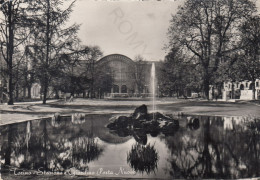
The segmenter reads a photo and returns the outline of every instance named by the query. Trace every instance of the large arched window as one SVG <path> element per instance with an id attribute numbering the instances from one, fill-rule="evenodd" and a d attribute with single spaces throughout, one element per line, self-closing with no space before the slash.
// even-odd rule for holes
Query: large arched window
<path id="1" fill-rule="evenodd" d="M 114 84 L 113 87 L 113 93 L 119 93 L 119 86 Z"/>
<path id="2" fill-rule="evenodd" d="M 121 88 L 121 93 L 127 93 L 127 86 L 126 85 L 122 85 Z"/>
<path id="3" fill-rule="evenodd" d="M 40 97 L 40 92 L 41 86 L 39 84 L 35 83 L 34 85 L 33 83 L 32 90 L 32 96 L 33 98 Z"/>
<path id="4" fill-rule="evenodd" d="M 254 85 L 253 83 L 250 83 L 249 88 L 249 90 L 252 90 Z"/>
<path id="5" fill-rule="evenodd" d="M 240 86 L 240 90 L 244 90 L 244 85 L 242 83 Z"/>

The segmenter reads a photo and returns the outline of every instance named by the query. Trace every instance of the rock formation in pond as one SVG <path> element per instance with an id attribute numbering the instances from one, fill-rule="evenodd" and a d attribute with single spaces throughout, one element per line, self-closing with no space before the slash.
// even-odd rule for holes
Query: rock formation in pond
<path id="1" fill-rule="evenodd" d="M 111 130 L 112 130 L 117 134 L 120 136 L 124 137 L 132 134 L 136 141 L 142 144 L 146 144 L 147 140 L 146 134 L 150 133 L 152 136 L 156 136 L 161 132 L 165 134 L 172 134 L 179 129 L 179 121 L 169 116 L 164 115 L 158 112 L 154 113 L 148 113 L 146 105 L 140 105 L 142 106 L 136 108 L 134 112 L 129 116 L 122 116 L 112 117 L 109 121 L 111 122 L 106 126 Z"/>

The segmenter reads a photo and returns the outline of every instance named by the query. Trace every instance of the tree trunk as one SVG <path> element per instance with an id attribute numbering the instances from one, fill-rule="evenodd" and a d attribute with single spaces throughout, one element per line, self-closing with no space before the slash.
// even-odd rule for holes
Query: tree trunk
<path id="1" fill-rule="evenodd" d="M 90 97 L 91 99 L 94 98 L 94 90 L 93 85 L 94 87 L 93 79 L 92 77 L 91 84 L 90 93 Z"/>
<path id="2" fill-rule="evenodd" d="M 255 85 L 255 80 L 253 80 L 252 83 L 252 100 L 253 100 L 257 99 L 255 97 L 256 92 Z"/>
<path id="3" fill-rule="evenodd" d="M 27 86 L 28 94 L 28 98 L 32 99 L 31 98 L 31 85 L 29 85 Z"/>
<path id="4" fill-rule="evenodd" d="M 12 80 L 13 76 L 12 78 L 12 71 L 11 73 L 12 69 L 10 66 L 10 61 L 9 63 L 9 83 L 8 84 L 9 88 L 8 86 L 9 92 L 8 91 L 9 96 L 8 105 L 13 105 L 14 101 L 13 100 L 13 87 Z"/>
<path id="5" fill-rule="evenodd" d="M 17 85 L 15 89 L 15 98 L 17 102 L 19 98 L 19 85 Z"/>
<path id="6" fill-rule="evenodd" d="M 95 70 L 94 61 L 93 59 L 91 63 L 92 67 L 91 70 L 92 68 L 91 77 L 91 99 L 94 98 L 95 98 L 94 87 L 94 74 Z"/>
<path id="7" fill-rule="evenodd" d="M 223 83 L 220 83 L 217 87 L 218 90 L 217 99 L 219 98 L 223 98 L 222 95 Z"/>
<path id="8" fill-rule="evenodd" d="M 88 90 L 87 94 L 87 98 L 90 98 L 90 90 Z"/>
<path id="9" fill-rule="evenodd" d="M 13 105 L 14 101 L 13 100 L 13 67 L 12 63 L 13 53 L 13 43 L 14 37 L 12 17 L 12 1 L 9 1 L 8 4 L 8 20 L 9 36 L 8 40 L 9 42 L 7 46 L 7 57 L 8 55 L 7 61 L 9 76 L 9 98 L 8 105 Z"/>
<path id="10" fill-rule="evenodd" d="M 207 100 L 209 100 L 209 87 L 210 83 L 209 85 L 209 79 L 207 74 L 204 78 L 204 83 L 203 81 L 204 89 L 204 93 Z"/>
<path id="11" fill-rule="evenodd" d="M 13 137 L 14 133 L 13 135 L 15 128 L 14 130 L 14 126 L 15 125 L 12 124 L 8 125 L 8 139 L 6 151 L 4 157 L 5 161 L 5 165 L 10 165 L 11 161 L 12 146 L 13 142 Z"/>
<path id="12" fill-rule="evenodd" d="M 43 146 L 44 156 L 43 162 L 44 166 L 44 170 L 46 170 L 47 172 L 48 168 L 48 157 L 47 159 L 48 153 L 47 141 L 48 137 L 47 126 L 45 119 L 43 122 L 44 125 L 43 130 L 43 137 L 44 141 L 43 144 L 44 148 Z"/>
<path id="13" fill-rule="evenodd" d="M 206 118 L 205 121 L 203 125 L 204 127 L 203 126 L 204 131 L 203 135 L 204 135 L 203 141 L 204 145 L 202 156 L 202 158 L 205 170 L 204 171 L 203 177 L 206 178 L 212 177 L 212 165 L 210 153 L 209 147 L 211 139 L 210 136 L 210 120 L 207 116 L 207 120 Z"/>
<path id="14" fill-rule="evenodd" d="M 49 81 L 45 80 L 43 88 L 44 88 L 43 91 L 43 104 L 46 104 L 47 98 L 48 86 L 48 82 Z"/>
<path id="15" fill-rule="evenodd" d="M 231 91 L 231 99 L 235 99 L 234 94 L 234 84 L 232 80 Z"/>
<path id="16" fill-rule="evenodd" d="M 172 97 L 173 93 L 170 89 L 169 93 L 169 97 Z"/>
<path id="17" fill-rule="evenodd" d="M 55 89 L 55 99 L 59 99 L 59 93 L 57 89 Z"/>
<path id="18" fill-rule="evenodd" d="M 103 92 L 100 90 L 100 87 L 99 90 L 99 99 L 103 98 L 102 97 Z"/>
<path id="19" fill-rule="evenodd" d="M 94 98 L 93 91 L 93 87 L 91 87 L 90 94 L 90 98 L 93 99 Z"/>
<path id="20" fill-rule="evenodd" d="M 46 63 L 46 69 L 43 71 L 46 71 L 44 75 L 44 82 L 43 99 L 43 104 L 46 104 L 47 97 L 48 85 L 48 73 L 47 73 L 49 66 L 49 56 L 50 40 L 50 36 L 49 38 L 50 34 L 50 0 L 47 0 L 47 19 L 46 36 L 46 41 L 47 39 L 46 46 L 46 60 L 45 65 Z"/>
<path id="21" fill-rule="evenodd" d="M 141 95 L 141 87 L 142 86 L 138 85 L 138 92 L 139 98 Z"/>

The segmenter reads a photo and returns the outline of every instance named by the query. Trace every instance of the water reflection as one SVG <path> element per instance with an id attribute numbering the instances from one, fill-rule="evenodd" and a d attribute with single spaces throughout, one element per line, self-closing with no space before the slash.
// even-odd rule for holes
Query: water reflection
<path id="1" fill-rule="evenodd" d="M 259 167 L 260 139 L 259 132 L 249 128 L 243 128 L 241 127 L 247 127 L 249 121 L 243 120 L 240 124 L 236 124 L 236 126 L 241 128 L 232 128 L 232 131 L 227 127 L 224 119 L 219 117 L 201 117 L 200 123 L 202 124 L 198 132 L 181 130 L 171 137 L 165 137 L 165 141 L 171 153 L 171 156 L 168 160 L 171 165 L 171 169 L 167 169 L 173 178 L 234 178 L 255 177 L 259 176 L 260 169 Z"/>
<path id="2" fill-rule="evenodd" d="M 137 130 L 133 132 L 133 136 L 137 143 L 144 145 L 148 144 L 147 143 L 147 134 L 143 131 L 141 130 Z"/>
<path id="3" fill-rule="evenodd" d="M 85 123 L 85 114 L 76 113 L 72 115 L 71 118 L 71 122 L 74 124 L 81 124 Z"/>
<path id="4" fill-rule="evenodd" d="M 63 119 L 56 119 L 55 126 L 53 126 L 53 118 L 51 119 L 42 119 L 39 124 L 35 121 L 30 121 L 23 123 L 7 125 L 8 126 L 1 127 L 1 134 L 5 135 L 3 143 L 1 147 L 1 157 L 4 157 L 4 165 L 11 165 L 19 168 L 23 168 L 35 170 L 39 169 L 64 172 L 73 168 L 80 171 L 84 171 L 88 169 L 88 163 L 98 158 L 103 153 L 103 148 L 98 143 L 98 139 L 93 136 L 93 131 L 86 130 L 84 133 L 78 126 L 75 132 L 75 127 L 69 126 L 67 121 Z"/>
<path id="5" fill-rule="evenodd" d="M 128 170 L 132 169 L 139 173 L 134 177 L 163 178 L 171 176 L 170 178 L 238 178 L 259 177 L 260 167 L 260 118 L 250 117 L 243 118 L 239 117 L 214 117 L 198 116 L 190 117 L 195 120 L 190 121 L 186 118 L 180 120 L 180 128 L 173 133 L 167 134 L 149 132 L 151 136 L 141 129 L 127 132 L 111 132 L 105 126 L 111 116 L 109 115 L 90 115 L 88 116 L 74 115 L 74 117 L 53 118 L 31 121 L 15 124 L 0 126 L 0 150 L 1 161 L 4 165 L 4 168 L 13 167 L 35 170 L 39 169 L 64 172 L 74 170 L 84 172 L 95 168 L 98 163 L 101 168 L 104 163 L 109 164 L 113 160 L 114 164 L 121 166 Z M 115 171 L 118 171 L 118 167 L 114 167 Z"/>
<path id="6" fill-rule="evenodd" d="M 190 129 L 191 130 L 195 130 L 199 129 L 200 125 L 200 122 L 198 118 L 191 117 L 187 117 L 187 123 L 186 127 Z"/>
<path id="7" fill-rule="evenodd" d="M 146 145 L 146 146 L 139 143 L 137 143 L 133 145 L 129 153 L 127 153 L 127 161 L 133 169 L 137 172 L 142 172 L 140 173 L 146 172 L 148 175 L 150 172 L 154 172 L 154 174 L 156 169 L 157 169 L 158 158 L 158 153 L 154 147 L 154 145 L 149 145 L 151 144 Z"/>
<path id="8" fill-rule="evenodd" d="M 80 137 L 72 141 L 72 152 L 71 157 L 72 155 L 72 160 L 71 167 L 69 168 L 75 167 L 80 170 L 85 171 L 88 163 L 98 158 L 101 154 L 103 150 L 103 148 L 98 146 L 98 140 L 93 138 L 94 137 Z M 85 166 L 82 168 L 83 164 Z"/>

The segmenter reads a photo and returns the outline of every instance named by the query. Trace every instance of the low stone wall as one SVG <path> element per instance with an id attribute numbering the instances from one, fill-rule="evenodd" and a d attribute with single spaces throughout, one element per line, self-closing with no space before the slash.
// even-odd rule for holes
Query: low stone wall
<path id="1" fill-rule="evenodd" d="M 252 100 L 253 99 L 252 96 L 253 98 L 253 94 L 252 90 L 241 90 L 241 92 L 240 99 L 243 100 Z"/>

